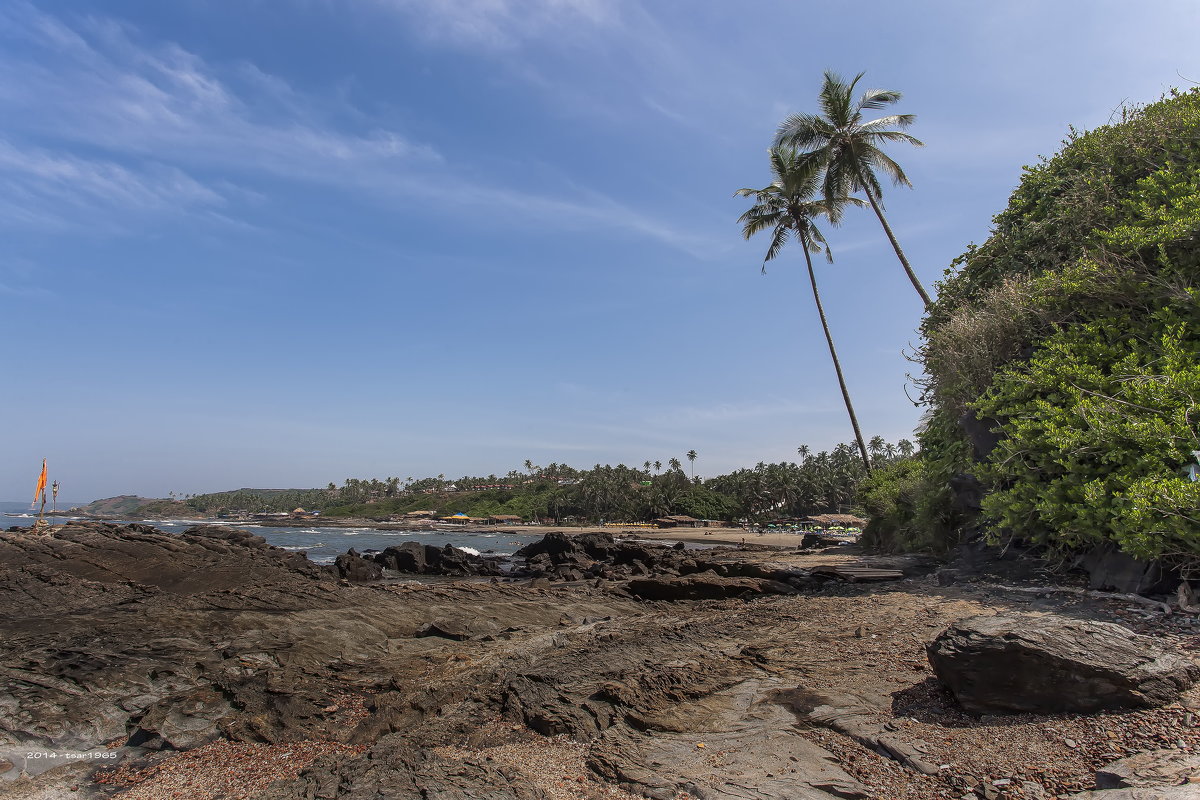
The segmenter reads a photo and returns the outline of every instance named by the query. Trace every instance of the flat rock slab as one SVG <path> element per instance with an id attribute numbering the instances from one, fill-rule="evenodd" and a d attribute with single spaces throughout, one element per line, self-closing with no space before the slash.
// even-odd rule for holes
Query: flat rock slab
<path id="1" fill-rule="evenodd" d="M 1092 791 L 1088 791 L 1068 796 L 1073 800 L 1198 800 L 1200 796 L 1200 787 L 1193 785 L 1189 786 L 1171 786 L 1128 788 Z"/>
<path id="2" fill-rule="evenodd" d="M 1112 762 L 1096 772 L 1096 789 L 1109 789 L 1192 784 L 1194 792 L 1200 797 L 1200 754 L 1172 749 L 1146 752 Z"/>
<path id="3" fill-rule="evenodd" d="M 854 583 L 899 580 L 903 579 L 905 575 L 903 571 L 894 569 L 886 569 L 857 565 L 825 565 L 811 568 L 811 574 L 840 579 Z"/>
<path id="4" fill-rule="evenodd" d="M 1152 639 L 1136 635 L 1124 626 L 1051 615 L 1030 616 L 1005 614 L 972 617 L 951 625 L 926 647 L 934 671 L 966 711 L 974 713 L 1087 713 L 1124 708 L 1161 706 L 1174 701 L 1200 678 L 1200 667 L 1178 654 L 1165 651 Z"/>
<path id="5" fill-rule="evenodd" d="M 672 601 L 687 600 L 722 599 L 767 594 L 795 594 L 796 590 L 788 584 L 763 578 L 739 577 L 723 577 L 712 571 L 679 577 L 656 577 L 631 580 L 627 587 L 630 594 L 643 599 Z"/>
<path id="6" fill-rule="evenodd" d="M 850 776 L 830 753 L 797 733 L 794 713 L 775 699 L 777 692 L 751 678 L 696 702 L 682 704 L 680 717 L 690 719 L 691 731 L 668 730 L 651 724 L 645 732 L 620 724 L 604 731 L 587 764 L 599 775 L 654 800 L 674 800 L 681 791 L 701 800 L 862 800 L 873 797 L 871 790 Z"/>

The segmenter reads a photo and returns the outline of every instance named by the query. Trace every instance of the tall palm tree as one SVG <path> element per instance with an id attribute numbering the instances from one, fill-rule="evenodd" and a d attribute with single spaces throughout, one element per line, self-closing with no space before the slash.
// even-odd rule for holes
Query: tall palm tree
<path id="1" fill-rule="evenodd" d="M 695 475 L 694 470 L 694 463 L 698 455 L 695 449 L 692 449 L 687 452 L 686 456 L 689 461 L 691 467 L 693 480 Z"/>
<path id="2" fill-rule="evenodd" d="M 851 401 L 820 297 L 811 257 L 812 252 L 824 252 L 831 263 L 832 255 L 824 238 L 813 222 L 815 217 L 824 216 L 836 225 L 844 205 L 862 205 L 860 200 L 844 196 L 816 198 L 823 174 L 822 160 L 812 154 L 802 154 L 792 148 L 775 147 L 768 150 L 774 181 L 762 189 L 741 188 L 734 194 L 754 198 L 756 203 L 739 218 L 746 240 L 764 230 L 772 229 L 772 239 L 763 263 L 763 272 L 767 263 L 776 257 L 791 235 L 797 239 L 804 254 L 813 295 L 843 397 L 865 468 L 870 473 L 870 460 Z"/>
<path id="3" fill-rule="evenodd" d="M 886 142 L 903 142 L 922 147 L 923 142 L 902 131 L 915 121 L 915 114 L 891 115 L 863 122 L 863 111 L 878 110 L 901 100 L 901 92 L 882 89 L 866 89 L 857 100 L 853 96 L 856 86 L 865 73 L 860 73 L 848 84 L 837 74 L 826 70 L 818 99 L 822 115 L 796 114 L 785 119 L 778 128 L 775 145 L 811 151 L 821 159 L 826 170 L 823 190 L 827 201 L 862 190 L 882 226 L 909 279 L 928 309 L 932 301 L 913 270 L 883 213 L 882 190 L 876 171 L 891 179 L 894 184 L 912 186 L 901 166 L 879 148 Z"/>

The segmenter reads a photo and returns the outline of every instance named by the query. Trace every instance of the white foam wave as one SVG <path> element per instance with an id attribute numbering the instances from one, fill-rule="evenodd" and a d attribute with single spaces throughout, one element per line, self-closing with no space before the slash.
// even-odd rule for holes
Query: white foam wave
<path id="1" fill-rule="evenodd" d="M 471 555 L 479 556 L 481 552 L 471 547 L 467 547 L 456 545 L 454 545 L 455 549 L 465 552 Z"/>

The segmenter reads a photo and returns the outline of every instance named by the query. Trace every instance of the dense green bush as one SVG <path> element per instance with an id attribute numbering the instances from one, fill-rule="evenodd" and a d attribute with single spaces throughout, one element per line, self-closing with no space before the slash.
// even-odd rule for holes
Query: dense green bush
<path id="1" fill-rule="evenodd" d="M 927 496 L 943 492 L 954 478 L 968 472 L 982 481 L 984 520 L 994 533 L 1014 534 L 1062 550 L 1109 542 L 1136 556 L 1200 559 L 1200 485 L 1185 479 L 1184 468 L 1200 445 L 1200 121 L 1200 93 L 1191 90 L 1124 114 L 1121 122 L 1082 134 L 1073 131 L 1060 153 L 1027 170 L 1007 209 L 996 217 L 992 237 L 957 260 L 923 326 L 925 342 L 920 355 L 926 369 L 931 417 L 922 441 Z M 973 453 L 963 428 L 972 418 L 1001 436 L 989 453 Z"/>

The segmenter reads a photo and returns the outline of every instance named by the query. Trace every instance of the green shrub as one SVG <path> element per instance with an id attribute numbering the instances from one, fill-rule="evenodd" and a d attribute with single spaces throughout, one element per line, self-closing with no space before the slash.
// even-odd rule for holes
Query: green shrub
<path id="1" fill-rule="evenodd" d="M 1200 486 L 1185 479 L 1182 470 L 1200 444 L 1200 92 L 1192 90 L 1125 114 L 1121 122 L 1083 134 L 1073 132 L 1060 153 L 1027 171 L 987 242 L 958 258 L 924 324 L 925 343 L 919 355 L 927 370 L 926 398 L 932 406 L 929 428 L 921 437 L 927 499 L 941 494 L 950 475 L 976 474 L 987 491 L 982 510 L 995 535 L 1014 534 L 1063 551 L 1109 542 L 1136 556 L 1200 559 Z M 1001 441 L 979 464 L 967 443 L 960 422 L 969 414 L 994 424 Z"/>

